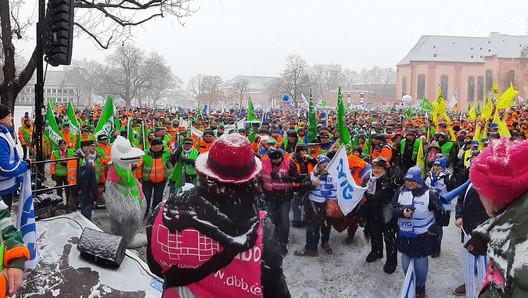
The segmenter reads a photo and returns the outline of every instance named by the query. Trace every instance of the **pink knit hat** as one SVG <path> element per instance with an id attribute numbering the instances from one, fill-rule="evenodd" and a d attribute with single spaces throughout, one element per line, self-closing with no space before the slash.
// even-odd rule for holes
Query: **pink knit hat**
<path id="1" fill-rule="evenodd" d="M 493 140 L 487 148 L 478 155 L 472 163 L 470 171 L 470 178 L 476 189 L 479 193 L 489 198 L 495 203 L 508 205 L 528 191 L 528 141 L 518 142 L 519 141 L 511 142 L 507 137 L 503 137 L 499 140 Z"/>

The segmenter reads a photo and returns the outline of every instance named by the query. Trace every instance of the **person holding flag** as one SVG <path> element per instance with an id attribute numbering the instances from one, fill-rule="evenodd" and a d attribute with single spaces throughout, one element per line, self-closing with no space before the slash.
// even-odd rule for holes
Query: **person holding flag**
<path id="1" fill-rule="evenodd" d="M 3 264 L 8 264 L 0 276 L 0 293 L 5 296 L 12 296 L 22 286 L 25 262 L 30 259 L 30 252 L 24 245 L 22 234 L 12 223 L 10 210 L 12 199 L 12 194 L 18 190 L 22 179 L 22 175 L 26 174 L 30 166 L 30 162 L 21 160 L 16 149 L 12 134 L 14 129 L 13 118 L 10 108 L 0 103 L 0 195 L 2 199 L 0 202 L 0 220 L 3 224 L 1 225 L 2 243 L 0 247 L 3 254 Z"/>
<path id="2" fill-rule="evenodd" d="M 23 152 L 23 159 L 26 159 L 28 155 L 28 150 L 31 150 L 31 142 L 33 134 L 33 128 L 31 124 L 31 121 L 28 116 L 28 118 L 22 117 L 21 122 L 22 126 L 19 128 L 18 135 Z"/>

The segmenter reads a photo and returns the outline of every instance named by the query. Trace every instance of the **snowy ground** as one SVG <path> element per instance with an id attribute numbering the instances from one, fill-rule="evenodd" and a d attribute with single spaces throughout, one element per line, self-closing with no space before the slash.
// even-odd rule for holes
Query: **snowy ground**
<path id="1" fill-rule="evenodd" d="M 290 227 L 290 236 L 289 251 L 284 260 L 283 267 L 292 297 L 398 297 L 404 278 L 400 255 L 398 257 L 398 266 L 396 272 L 390 275 L 383 272 L 384 259 L 368 264 L 364 261 L 370 250 L 370 244 L 363 236 L 362 228 L 358 229 L 354 241 L 350 246 L 343 243 L 346 236 L 346 230 L 342 233 L 332 230 L 330 238 L 330 244 L 334 251 L 333 255 L 327 255 L 319 248 L 319 258 L 293 256 L 293 252 L 297 249 L 305 246 L 305 229 L 299 229 Z M 462 244 L 460 242 L 460 230 L 454 226 L 454 214 L 449 226 L 444 228 L 444 236 L 441 256 L 435 259 L 429 258 L 429 273 L 426 288 L 428 297 L 453 297 L 452 290 L 463 283 L 463 277 L 461 261 Z M 106 210 L 102 209 L 94 211 L 93 221 L 104 230 L 109 230 L 106 221 Z M 139 257 L 145 261 L 145 247 L 136 250 Z"/>
<path id="2" fill-rule="evenodd" d="M 398 297 L 405 276 L 401 267 L 401 255 L 398 256 L 398 266 L 394 274 L 386 274 L 383 270 L 385 259 L 378 260 L 369 264 L 364 261 L 370 250 L 370 243 L 366 242 L 361 228 L 359 228 L 351 245 L 345 245 L 346 231 L 339 233 L 333 229 L 330 236 L 330 244 L 333 250 L 333 255 L 328 255 L 319 247 L 319 258 L 293 256 L 294 250 L 305 246 L 305 230 L 291 227 L 290 232 L 289 254 L 284 259 L 283 267 L 292 297 Z M 444 234 L 441 257 L 435 259 L 429 258 L 429 272 L 426 287 L 427 297 L 454 297 L 452 290 L 463 283 L 463 273 L 461 253 L 460 230 L 454 226 L 454 211 L 449 226 L 444 228 Z"/>

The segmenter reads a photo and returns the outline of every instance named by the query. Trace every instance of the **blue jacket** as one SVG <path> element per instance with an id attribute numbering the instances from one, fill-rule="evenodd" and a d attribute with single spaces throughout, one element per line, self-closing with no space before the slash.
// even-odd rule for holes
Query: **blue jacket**
<path id="1" fill-rule="evenodd" d="M 24 161 L 19 163 L 20 159 L 16 147 L 14 152 L 15 154 L 15 163 L 10 163 L 10 144 L 2 137 L 0 137 L 0 179 L 5 180 L 6 178 L 10 178 L 17 177 L 17 181 L 16 185 L 7 189 L 0 189 L 0 196 L 10 194 L 17 190 L 20 184 L 22 178 L 21 174 L 28 170 L 28 164 Z M 11 134 L 13 130 L 9 130 L 4 126 L 0 124 L 0 132 L 6 134 Z"/>

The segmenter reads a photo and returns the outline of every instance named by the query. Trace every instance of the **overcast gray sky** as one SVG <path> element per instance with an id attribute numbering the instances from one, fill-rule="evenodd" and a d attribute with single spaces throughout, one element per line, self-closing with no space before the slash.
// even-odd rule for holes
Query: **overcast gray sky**
<path id="1" fill-rule="evenodd" d="M 237 75 L 253 75 L 278 76 L 284 68 L 286 55 L 298 54 L 310 64 L 321 63 L 337 63 L 354 70 L 376 66 L 394 68 L 423 35 L 488 36 L 491 31 L 515 35 L 527 34 L 528 1 L 448 0 L 439 1 L 409 0 L 358 1 L 332 0 L 321 1 L 309 0 L 205 0 L 193 2 L 200 10 L 185 20 L 185 27 L 181 26 L 175 18 L 168 17 L 154 21 L 132 30 L 136 37 L 133 41 L 136 45 L 148 51 L 153 50 L 165 56 L 174 73 L 187 83 L 188 79 L 197 74 L 221 75 L 225 81 Z M 78 38 L 74 42 L 74 59 L 88 58 L 101 61 L 112 50 L 99 50 L 87 39 Z"/>

